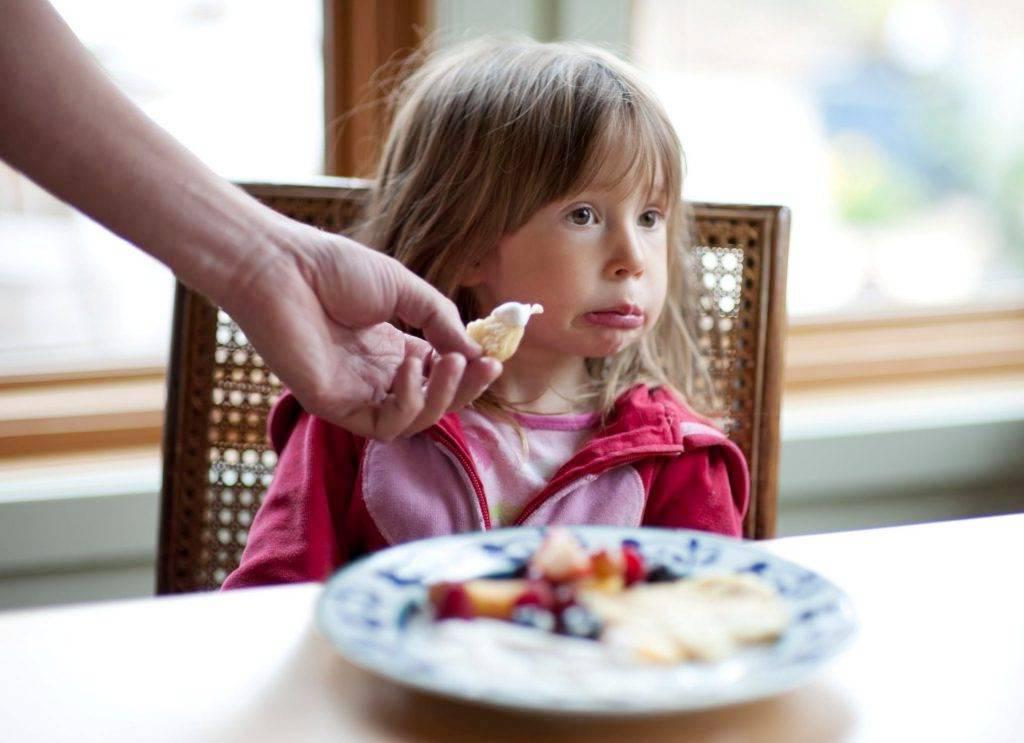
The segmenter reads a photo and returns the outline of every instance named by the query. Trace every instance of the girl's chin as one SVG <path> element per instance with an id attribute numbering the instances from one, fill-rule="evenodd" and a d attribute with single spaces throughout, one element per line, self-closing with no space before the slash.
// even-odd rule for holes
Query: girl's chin
<path id="1" fill-rule="evenodd" d="M 588 357 L 603 357 L 615 355 L 638 341 L 642 334 L 640 330 L 632 330 L 626 331 L 620 330 L 606 331 L 600 333 L 588 343 Z"/>
<path id="2" fill-rule="evenodd" d="M 522 359 L 528 356 L 544 357 L 589 358 L 600 358 L 615 355 L 639 340 L 642 334 L 639 330 L 624 331 L 620 330 L 602 329 L 600 333 L 588 332 L 583 336 L 567 337 L 561 340 L 551 339 L 536 346 L 525 340 L 517 353 Z M 515 360 L 515 355 L 506 364 Z"/>

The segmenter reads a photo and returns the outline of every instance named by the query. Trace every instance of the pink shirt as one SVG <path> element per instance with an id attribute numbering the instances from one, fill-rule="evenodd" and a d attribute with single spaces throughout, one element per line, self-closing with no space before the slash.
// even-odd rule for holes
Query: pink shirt
<path id="1" fill-rule="evenodd" d="M 493 527 L 511 525 L 529 501 L 543 490 L 554 474 L 589 440 L 599 420 L 597 413 L 562 415 L 514 414 L 526 438 L 525 450 L 521 437 L 512 424 L 490 418 L 472 409 L 464 409 L 458 414 L 485 492 Z"/>

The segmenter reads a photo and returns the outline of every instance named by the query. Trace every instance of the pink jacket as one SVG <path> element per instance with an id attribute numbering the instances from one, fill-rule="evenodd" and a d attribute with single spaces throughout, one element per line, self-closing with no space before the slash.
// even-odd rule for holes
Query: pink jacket
<path id="1" fill-rule="evenodd" d="M 433 427 L 415 437 L 388 442 L 363 439 L 305 412 L 289 392 L 275 405 L 269 421 L 270 439 L 279 456 L 275 477 L 254 520 L 240 566 L 225 581 L 224 588 L 323 579 L 350 560 L 392 544 L 425 537 L 492 528 L 486 498 L 457 415 L 448 413 Z M 553 477 L 523 510 L 514 525 L 597 524 L 693 528 L 740 537 L 748 499 L 749 473 L 740 448 L 664 390 L 639 385 L 621 395 L 609 420 Z"/>

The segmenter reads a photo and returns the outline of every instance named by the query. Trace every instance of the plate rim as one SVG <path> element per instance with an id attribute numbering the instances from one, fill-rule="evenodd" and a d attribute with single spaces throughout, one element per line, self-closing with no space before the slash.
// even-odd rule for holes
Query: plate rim
<path id="1" fill-rule="evenodd" d="M 852 600 L 845 591 L 817 571 L 761 548 L 754 541 L 694 529 L 638 526 L 585 525 L 510 527 L 422 538 L 391 546 L 366 555 L 336 570 L 324 583 L 320 590 L 315 609 L 315 624 L 321 634 L 345 661 L 376 677 L 385 679 L 402 687 L 428 695 L 491 709 L 566 717 L 623 718 L 694 712 L 742 704 L 781 695 L 799 688 L 851 647 L 860 634 L 860 623 Z M 347 651 L 345 638 L 336 633 L 328 619 L 328 605 L 332 588 L 343 581 L 350 572 L 366 570 L 371 563 L 400 552 L 413 552 L 429 545 L 448 543 L 472 543 L 491 538 L 533 533 L 542 538 L 544 532 L 553 528 L 563 528 L 572 531 L 622 534 L 624 539 L 652 533 L 681 538 L 694 537 L 768 558 L 779 564 L 811 573 L 834 593 L 841 613 L 846 621 L 846 633 L 814 661 L 792 670 L 780 681 L 778 676 L 759 682 L 747 680 L 738 694 L 721 694 L 715 699 L 693 699 L 689 704 L 685 696 L 672 703 L 639 705 L 610 708 L 592 700 L 569 706 L 553 704 L 541 698 L 534 700 L 495 698 L 465 694 L 432 683 L 428 680 L 407 677 L 388 667 L 376 664 Z"/>

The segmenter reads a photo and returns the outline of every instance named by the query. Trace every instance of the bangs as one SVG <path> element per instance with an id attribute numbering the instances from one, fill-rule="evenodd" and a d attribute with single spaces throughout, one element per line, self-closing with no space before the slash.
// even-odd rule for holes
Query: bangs
<path id="1" fill-rule="evenodd" d="M 658 189 L 665 203 L 671 205 L 681 198 L 683 167 L 682 148 L 667 115 L 652 93 L 614 57 L 592 52 L 576 59 L 577 67 L 563 92 L 571 99 L 557 109 L 576 118 L 578 123 L 565 129 L 574 129 L 581 139 L 569 145 L 579 148 L 583 157 L 576 160 L 577 169 L 562 195 L 584 191 L 594 186 L 611 189 L 642 190 L 650 199 Z"/>
<path id="2" fill-rule="evenodd" d="M 566 193 L 578 193 L 594 187 L 612 190 L 640 190 L 652 201 L 656 196 L 667 206 L 672 206 L 681 198 L 683 171 L 682 152 L 674 133 L 660 117 L 639 107 L 625 105 L 609 111 L 597 130 L 596 135 L 588 145 L 584 165 Z"/>
<path id="3" fill-rule="evenodd" d="M 581 50 L 568 43 L 520 50 L 519 64 L 509 64 L 502 72 L 507 89 L 502 97 L 515 102 L 496 117 L 504 123 L 488 132 L 483 150 L 495 147 L 508 191 L 516 205 L 507 212 L 506 232 L 515 232 L 539 207 L 596 186 L 616 190 L 642 190 L 650 199 L 656 195 L 669 208 L 681 200 L 684 169 L 682 148 L 663 108 L 635 75 L 613 57 L 592 49 Z"/>

